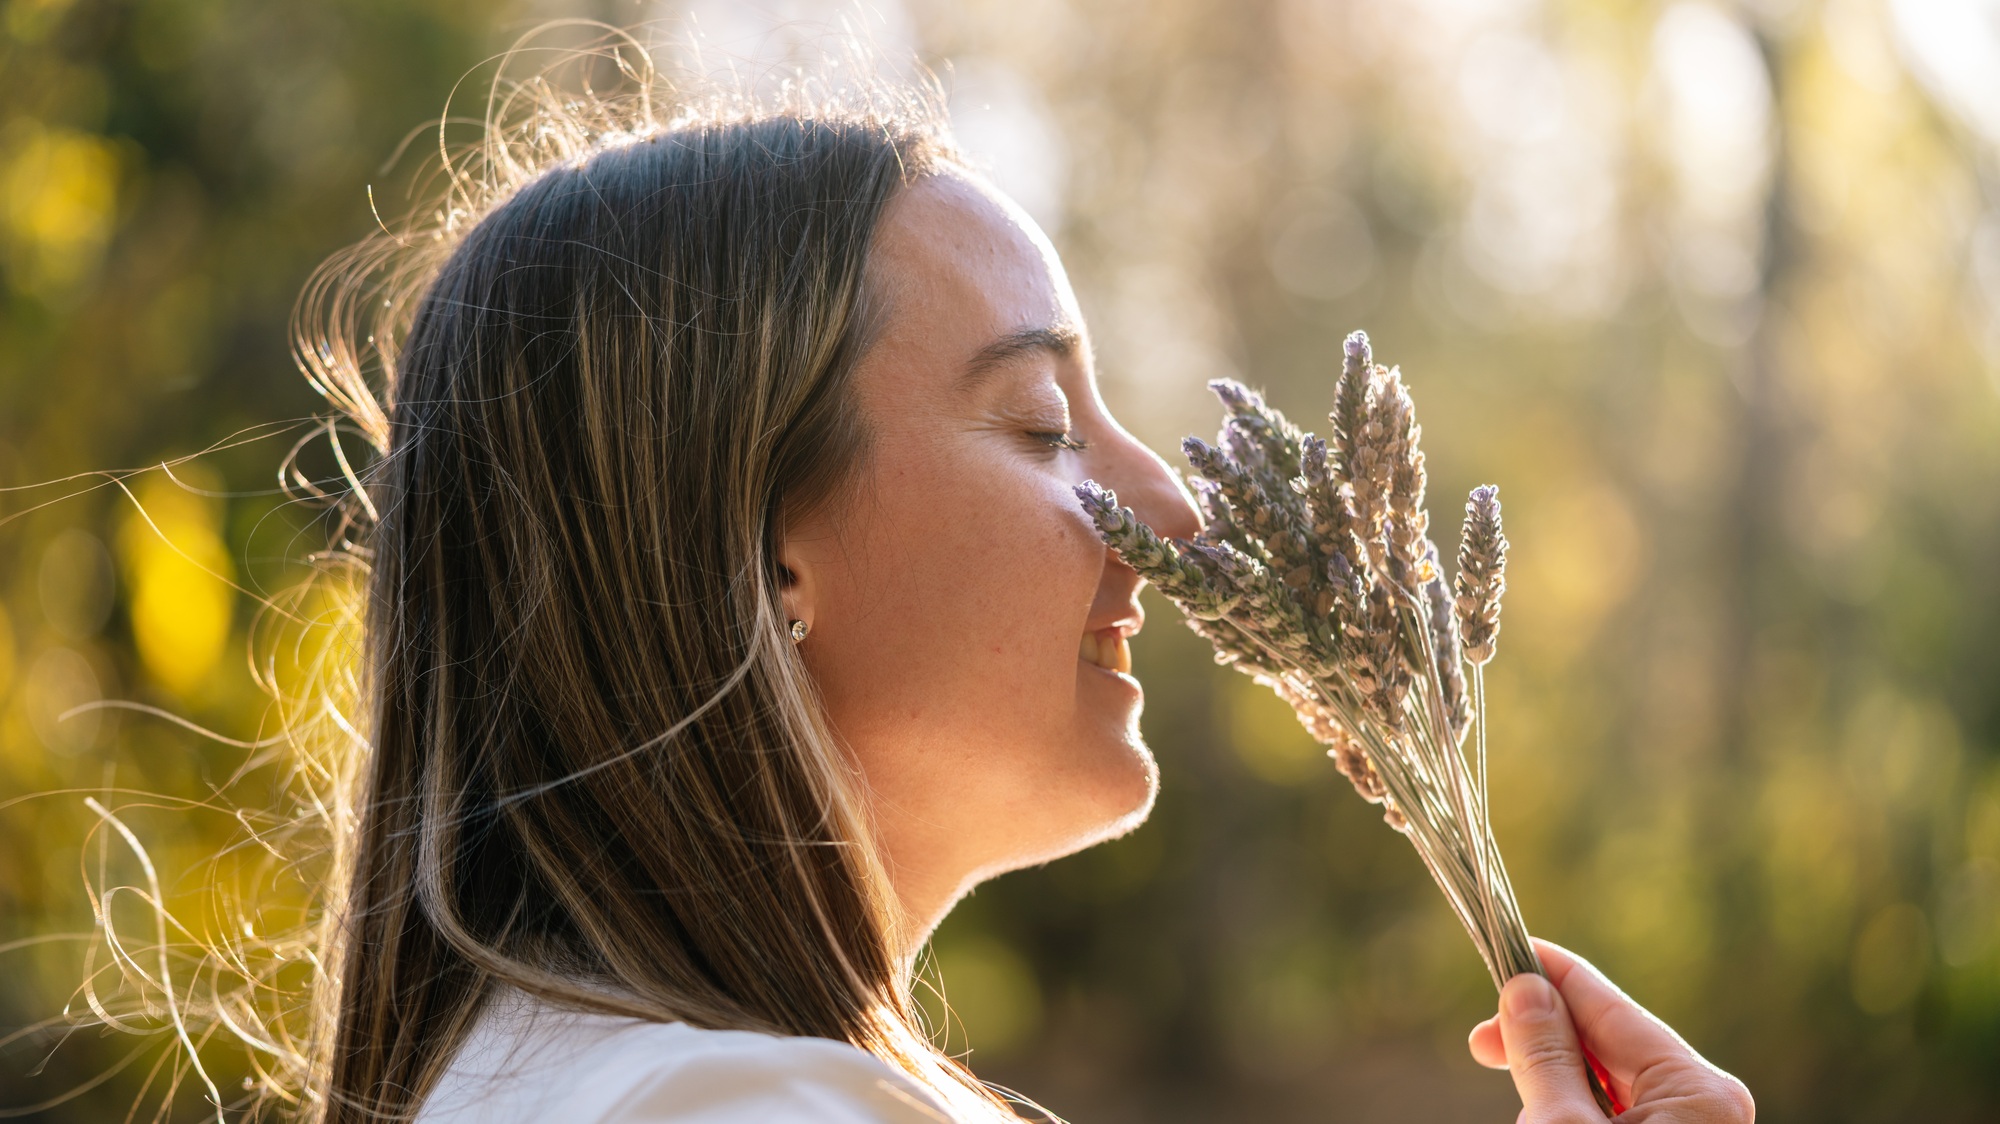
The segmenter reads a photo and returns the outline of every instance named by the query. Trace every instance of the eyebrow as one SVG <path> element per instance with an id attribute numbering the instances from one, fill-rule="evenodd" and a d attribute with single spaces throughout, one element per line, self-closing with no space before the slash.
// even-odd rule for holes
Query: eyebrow
<path id="1" fill-rule="evenodd" d="M 1082 346 L 1082 333 L 1070 323 L 1021 329 L 1002 336 L 980 348 L 969 361 L 959 381 L 960 389 L 971 390 L 994 371 L 1025 355 L 1042 352 L 1060 359 L 1075 355 Z"/>

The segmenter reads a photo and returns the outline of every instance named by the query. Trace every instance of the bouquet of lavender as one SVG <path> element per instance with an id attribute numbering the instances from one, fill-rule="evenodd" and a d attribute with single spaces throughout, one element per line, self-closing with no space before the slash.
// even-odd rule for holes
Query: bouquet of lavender
<path id="1" fill-rule="evenodd" d="M 1107 544 L 1185 612 L 1189 625 L 1214 645 L 1218 659 L 1277 691 L 1365 799 L 1383 806 L 1386 822 L 1408 837 L 1477 947 L 1497 988 L 1519 972 L 1542 972 L 1491 830 L 1487 792 L 1483 668 L 1495 652 L 1507 548 L 1495 486 L 1476 487 L 1467 503 L 1454 580 L 1448 587 L 1424 507 L 1426 476 L 1413 404 L 1398 370 L 1374 364 L 1364 332 L 1347 336 L 1328 439 L 1302 432 L 1255 393 L 1228 379 L 1210 383 L 1228 412 L 1215 447 L 1191 436 L 1182 443 L 1207 524 L 1194 539 L 1162 540 L 1094 481 L 1075 490 Z M 1593 1074 L 1593 1091 L 1608 1113 L 1612 1107 Z"/>

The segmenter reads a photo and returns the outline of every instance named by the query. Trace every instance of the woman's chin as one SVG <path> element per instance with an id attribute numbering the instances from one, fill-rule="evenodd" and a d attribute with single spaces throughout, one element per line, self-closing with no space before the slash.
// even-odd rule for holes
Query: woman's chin
<path id="1" fill-rule="evenodd" d="M 1115 807 L 1116 811 L 1102 818 L 1095 829 L 1074 849 L 1078 850 L 1127 834 L 1142 824 L 1150 815 L 1158 795 L 1158 771 L 1152 755 L 1141 746 L 1143 771 L 1125 791 L 1119 799 L 1108 806 L 1107 811 Z"/>
<path id="2" fill-rule="evenodd" d="M 1110 761 L 1080 777 L 1072 774 L 1054 787 L 1064 798 L 1051 801 L 1046 786 L 1033 815 L 1009 817 L 1017 831 L 1025 829 L 1033 834 L 1018 836 L 1008 857 L 977 870 L 964 884 L 965 891 L 988 879 L 1009 872 L 1052 862 L 1131 832 L 1149 816 L 1158 792 L 1158 770 L 1150 751 L 1135 735 L 1120 746 L 1115 767 Z"/>
<path id="3" fill-rule="evenodd" d="M 1059 830 L 1050 833 L 1057 837 L 1049 853 L 1034 861 L 1048 861 L 1129 833 L 1147 819 L 1158 796 L 1159 776 L 1156 760 L 1134 729 L 1127 728 L 1114 738 L 1095 738 L 1093 767 L 1074 781 Z"/>
<path id="4" fill-rule="evenodd" d="M 1108 681 L 1110 698 L 1080 698 L 1085 726 L 1079 737 L 1091 760 L 1098 763 L 1095 788 L 1103 793 L 1100 805 L 1109 811 L 1107 818 L 1123 824 L 1110 834 L 1121 834 L 1145 818 L 1158 794 L 1159 776 L 1156 758 L 1143 739 L 1140 724 L 1144 700 L 1139 682 L 1128 673 L 1085 667 Z"/>

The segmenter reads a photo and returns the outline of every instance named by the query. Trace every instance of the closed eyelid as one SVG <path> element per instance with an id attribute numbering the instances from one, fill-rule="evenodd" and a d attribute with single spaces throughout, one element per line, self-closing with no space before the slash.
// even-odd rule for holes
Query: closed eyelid
<path id="1" fill-rule="evenodd" d="M 1021 375 L 1006 379 L 1004 383 L 995 385 L 990 394 L 984 396 L 994 406 L 1008 412 L 1019 412 L 1025 410 L 1058 411 L 1066 418 L 1072 412 L 1072 400 L 1059 379 L 1050 372 L 1024 368 Z"/>

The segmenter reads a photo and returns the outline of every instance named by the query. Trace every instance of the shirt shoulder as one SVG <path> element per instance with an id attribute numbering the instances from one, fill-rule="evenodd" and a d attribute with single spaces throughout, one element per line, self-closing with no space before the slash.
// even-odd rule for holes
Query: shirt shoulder
<path id="1" fill-rule="evenodd" d="M 518 993 L 490 1005 L 423 1106 L 417 1124 L 523 1124 L 551 1120 L 590 1124 L 952 1124 L 956 1120 L 931 1092 L 904 1073 L 851 1044 L 825 1039 L 776 1036 L 748 1031 L 716 1030 L 560 1010 Z"/>
<path id="2" fill-rule="evenodd" d="M 925 1088 L 875 1057 L 846 1043 L 810 1038 L 784 1038 L 739 1031 L 700 1031 L 680 1026 L 683 1038 L 698 1038 L 669 1058 L 655 1057 L 644 1076 L 601 1118 L 604 1124 L 952 1124 L 953 1118 Z"/>

